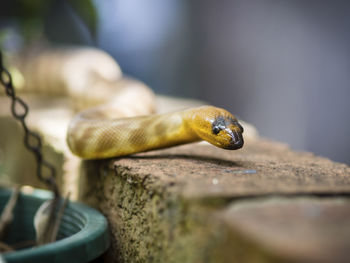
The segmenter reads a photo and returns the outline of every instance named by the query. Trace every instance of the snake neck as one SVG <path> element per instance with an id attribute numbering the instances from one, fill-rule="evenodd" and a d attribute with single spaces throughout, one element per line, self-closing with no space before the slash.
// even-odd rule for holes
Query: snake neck
<path id="1" fill-rule="evenodd" d="M 148 150 L 168 147 L 188 143 L 193 142 L 201 140 L 193 130 L 189 122 L 190 120 L 185 112 L 176 112 L 160 115 L 155 115 L 150 117 L 147 121 L 149 125 L 141 125 L 148 128 L 143 131 L 144 133 L 142 137 L 147 138 L 147 143 L 144 144 L 151 148 L 147 149 Z"/>

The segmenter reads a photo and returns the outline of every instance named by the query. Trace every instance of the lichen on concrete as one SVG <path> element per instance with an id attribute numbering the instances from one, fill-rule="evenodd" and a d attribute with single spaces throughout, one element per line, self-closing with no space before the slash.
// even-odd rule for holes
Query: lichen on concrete
<path id="1" fill-rule="evenodd" d="M 200 256 L 193 253 L 195 248 L 201 241 L 206 240 L 205 236 L 209 234 L 200 227 L 202 220 L 200 217 L 194 218 L 187 210 L 189 205 L 177 195 L 171 191 L 164 190 L 158 183 L 147 176 L 143 177 L 136 174 L 131 173 L 127 167 L 115 167 L 115 170 L 110 170 L 109 174 L 99 176 L 96 179 L 96 174 L 90 174 L 94 179 L 93 189 L 99 189 L 94 197 L 98 196 L 98 199 L 91 200 L 92 205 L 96 206 L 103 211 L 109 220 L 112 239 L 112 248 L 107 257 L 110 262 L 118 261 L 123 262 L 174 262 L 186 261 L 191 262 L 198 262 Z M 96 166 L 96 162 L 85 162 L 86 167 Z M 85 195 L 90 193 L 82 193 L 81 197 L 86 200 Z M 108 162 L 101 165 L 110 166 Z M 198 231 L 198 235 L 193 234 Z M 167 186 L 171 188 L 171 184 Z"/>
<path id="2" fill-rule="evenodd" d="M 274 251 L 266 249 L 260 243 L 246 235 L 227 222 L 227 216 L 221 216 L 229 207 L 240 204 L 243 200 L 254 200 L 260 196 L 285 196 L 292 199 L 302 194 L 333 195 L 350 193 L 349 166 L 334 163 L 307 153 L 296 153 L 289 150 L 286 146 L 263 141 L 249 146 L 241 152 L 225 152 L 207 145 L 184 146 L 166 150 L 147 153 L 115 160 L 85 162 L 81 180 L 81 199 L 101 210 L 109 220 L 112 239 L 112 248 L 107 256 L 107 262 L 274 262 L 287 260 Z"/>

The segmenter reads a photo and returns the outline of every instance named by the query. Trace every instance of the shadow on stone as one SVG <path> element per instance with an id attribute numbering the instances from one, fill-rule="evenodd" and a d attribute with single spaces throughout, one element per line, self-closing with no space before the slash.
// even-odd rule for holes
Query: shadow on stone
<path id="1" fill-rule="evenodd" d="M 142 160 L 149 159 L 177 159 L 190 160 L 195 161 L 204 162 L 221 166 L 230 167 L 245 167 L 243 163 L 239 162 L 225 160 L 217 158 L 205 156 L 196 155 L 178 154 L 167 154 L 165 155 L 157 155 L 137 156 L 132 156 L 124 157 L 124 159 L 144 159 Z"/>

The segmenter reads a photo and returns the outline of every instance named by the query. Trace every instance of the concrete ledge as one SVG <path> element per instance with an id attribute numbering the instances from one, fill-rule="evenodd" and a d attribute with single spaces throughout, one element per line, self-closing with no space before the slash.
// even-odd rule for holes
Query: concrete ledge
<path id="1" fill-rule="evenodd" d="M 328 255 L 323 262 L 343 262 L 345 248 L 350 249 L 350 235 L 335 236 L 336 232 L 350 227 L 350 214 L 346 212 L 349 206 L 350 180 L 350 168 L 345 165 L 332 162 L 324 158 L 316 157 L 309 153 L 297 153 L 292 151 L 285 145 L 268 141 L 261 140 L 247 145 L 243 150 L 233 152 L 217 149 L 209 145 L 195 144 L 142 154 L 116 160 L 85 162 L 80 195 L 81 199 L 100 209 L 109 218 L 113 240 L 113 248 L 108 256 L 108 262 L 113 262 L 117 259 L 123 262 L 285 262 L 315 262 L 322 257 L 324 253 L 315 254 L 315 247 L 321 246 L 316 237 L 320 237 L 329 240 L 322 245 L 333 243 L 338 245 L 328 247 Z M 316 219 L 326 223 L 316 224 L 309 228 L 306 237 L 302 235 L 304 227 L 311 224 L 307 214 L 325 210 Z M 262 212 L 267 205 L 263 197 L 272 197 L 277 204 L 271 208 L 265 217 Z M 285 239 L 289 232 L 297 229 L 299 233 L 284 245 L 280 240 Z M 255 204 L 252 210 L 239 208 L 246 205 L 247 200 Z M 244 214 L 239 218 L 241 210 L 246 212 L 252 219 L 244 224 L 245 220 Z M 333 196 L 325 206 L 322 200 L 328 196 Z M 343 196 L 340 206 L 338 196 Z M 305 249 L 298 249 L 309 242 Z M 286 224 L 278 225 L 282 220 Z M 318 196 L 311 199 L 307 196 Z M 336 216 L 331 213 L 335 210 Z"/>

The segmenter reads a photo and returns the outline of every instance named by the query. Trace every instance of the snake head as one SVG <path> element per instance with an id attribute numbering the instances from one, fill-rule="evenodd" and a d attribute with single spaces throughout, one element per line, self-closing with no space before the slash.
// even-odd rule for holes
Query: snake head
<path id="1" fill-rule="evenodd" d="M 192 118 L 193 122 L 192 128 L 197 134 L 200 138 L 218 147 L 225 149 L 234 150 L 242 148 L 244 143 L 243 136 L 243 127 L 239 123 L 236 117 L 227 111 L 223 109 L 210 106 L 204 106 L 199 109 L 196 114 L 194 114 Z"/>
<path id="2" fill-rule="evenodd" d="M 242 148 L 244 143 L 243 137 L 242 135 L 243 131 L 243 127 L 239 123 L 237 119 L 233 116 L 219 116 L 215 118 L 212 122 L 212 134 L 214 134 L 215 144 L 222 148 L 227 149 L 233 150 Z"/>

